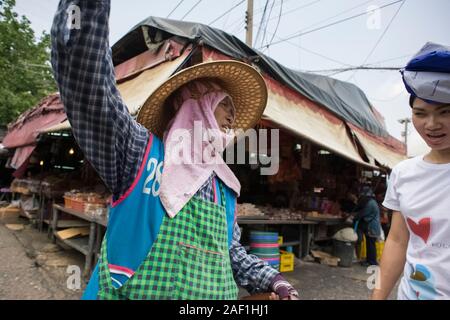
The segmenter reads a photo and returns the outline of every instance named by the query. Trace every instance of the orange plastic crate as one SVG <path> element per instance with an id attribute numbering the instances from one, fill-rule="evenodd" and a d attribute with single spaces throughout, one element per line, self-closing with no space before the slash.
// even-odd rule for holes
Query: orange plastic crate
<path id="1" fill-rule="evenodd" d="M 65 207 L 68 208 L 75 210 L 75 211 L 84 212 L 85 206 L 85 204 L 83 200 L 76 198 L 66 197 L 66 196 L 64 197 L 65 203 Z"/>

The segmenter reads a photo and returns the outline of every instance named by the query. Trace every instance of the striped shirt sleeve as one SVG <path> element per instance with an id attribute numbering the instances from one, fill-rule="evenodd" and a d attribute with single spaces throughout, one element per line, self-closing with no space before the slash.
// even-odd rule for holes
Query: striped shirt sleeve
<path id="1" fill-rule="evenodd" d="M 60 93 L 74 136 L 84 153 L 86 158 L 92 165 L 116 199 L 127 190 L 136 176 L 142 160 L 149 137 L 148 131 L 133 119 L 124 103 L 116 86 L 114 69 L 111 51 L 108 38 L 109 32 L 108 22 L 110 9 L 110 0 L 89 1 L 83 0 L 61 0 L 54 19 L 51 31 L 52 45 L 51 60 L 55 78 L 57 82 Z"/>

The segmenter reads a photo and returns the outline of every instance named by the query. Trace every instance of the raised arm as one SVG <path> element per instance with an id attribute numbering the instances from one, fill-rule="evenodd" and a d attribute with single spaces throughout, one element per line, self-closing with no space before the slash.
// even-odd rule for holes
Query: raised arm
<path id="1" fill-rule="evenodd" d="M 87 159 L 91 163 L 107 186 L 113 193 L 115 199 L 125 192 L 136 176 L 144 154 L 149 135 L 148 131 L 132 118 L 117 89 L 111 52 L 109 45 L 109 25 L 110 0 L 61 0 L 55 15 L 51 32 L 52 40 L 52 65 L 55 78 L 58 84 L 61 98 L 75 137 Z"/>

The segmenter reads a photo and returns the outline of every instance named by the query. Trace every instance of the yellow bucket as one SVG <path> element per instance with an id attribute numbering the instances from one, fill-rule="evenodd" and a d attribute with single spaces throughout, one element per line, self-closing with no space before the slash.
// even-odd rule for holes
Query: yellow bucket
<path id="1" fill-rule="evenodd" d="M 363 259 L 367 257 L 366 246 L 366 239 L 364 235 L 363 234 L 363 239 L 361 243 L 361 246 L 359 252 L 359 259 Z M 381 258 L 384 247 L 385 242 L 383 241 L 376 241 L 376 248 L 377 260 L 379 261 Z"/>

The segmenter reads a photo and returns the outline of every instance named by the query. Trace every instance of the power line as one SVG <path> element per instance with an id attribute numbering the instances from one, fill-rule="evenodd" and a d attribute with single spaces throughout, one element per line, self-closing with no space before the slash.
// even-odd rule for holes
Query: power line
<path id="1" fill-rule="evenodd" d="M 282 14 L 283 6 L 283 0 L 281 0 L 280 12 L 279 13 L 277 24 L 275 30 L 269 43 L 268 45 L 269 47 L 271 43 L 272 43 L 275 36 L 277 32 L 280 22 Z"/>
<path id="2" fill-rule="evenodd" d="M 364 65 L 376 49 L 379 44 L 382 40 L 384 36 L 387 32 L 392 23 L 395 19 L 405 2 L 405 0 L 403 0 L 403 1 L 397 10 L 380 37 L 362 64 Z"/>
<path id="3" fill-rule="evenodd" d="M 407 57 L 411 57 L 414 53 L 411 53 L 407 54 L 400 56 L 392 58 L 390 58 L 374 62 L 370 63 L 371 64 L 366 64 L 366 66 L 374 65 L 377 64 L 390 61 L 395 60 L 396 60 Z"/>
<path id="4" fill-rule="evenodd" d="M 208 25 L 211 25 L 220 19 L 233 10 L 239 6 L 247 0 L 243 0 L 241 1 L 237 4 L 235 5 L 224 13 L 209 23 Z"/>
<path id="5" fill-rule="evenodd" d="M 314 1 L 313 1 L 304 5 L 300 6 L 296 8 L 285 12 L 282 16 L 284 16 L 286 15 L 307 7 L 315 4 L 323 0 L 316 0 Z M 283 5 L 283 1 L 281 1 L 281 6 Z M 268 21 L 275 19 L 275 17 L 271 19 Z"/>
<path id="6" fill-rule="evenodd" d="M 285 42 L 295 47 L 322 58 L 338 64 L 350 67 L 356 67 L 356 66 L 340 61 L 329 57 L 319 53 L 306 48 L 290 41 L 287 41 Z M 281 39 L 280 37 L 276 36 L 277 38 Z M 267 49 L 267 47 L 264 48 Z"/>
<path id="7" fill-rule="evenodd" d="M 288 41 L 287 43 L 294 45 L 300 49 L 308 52 L 312 54 L 323 58 L 330 61 L 341 64 L 341 65 L 345 65 L 350 67 L 351 65 L 352 67 L 354 66 L 349 64 L 341 61 L 337 60 L 333 58 L 328 57 L 322 54 L 315 52 L 311 50 L 295 44 Z"/>
<path id="8" fill-rule="evenodd" d="M 272 5 L 271 7 L 265 23 L 263 36 L 261 41 L 261 45 L 263 44 L 267 34 L 267 31 L 268 23 L 270 19 L 273 9 L 274 8 L 275 0 L 273 0 Z"/>
<path id="9" fill-rule="evenodd" d="M 372 63 L 363 65 L 358 67 L 360 68 L 363 67 L 367 67 L 374 66 L 374 65 L 386 62 L 396 60 L 407 57 L 409 57 L 414 53 L 412 53 L 404 55 L 395 57 L 377 61 Z M 320 73 L 331 72 L 342 71 L 344 72 L 353 70 L 350 68 L 336 68 L 334 69 L 310 70 L 304 70 L 304 72 L 313 73 Z M 355 68 L 359 66 L 349 65 L 339 61 L 333 59 L 314 52 L 302 47 L 299 47 L 299 48 L 312 53 L 316 55 L 321 56 L 326 59 L 332 61 Z M 393 67 L 392 66 L 393 70 L 398 70 L 402 68 L 400 67 Z M 383 67 L 386 68 L 390 68 L 386 70 L 391 70 L 390 67 Z M 293 43 L 289 42 L 287 42 L 293 45 L 295 45 Z"/>
<path id="10" fill-rule="evenodd" d="M 346 63 L 324 55 L 320 53 L 314 51 L 301 46 L 288 40 L 287 39 L 287 43 L 293 46 L 309 53 L 315 55 L 324 59 L 347 67 L 356 68 L 357 66 Z M 370 1 L 365 1 L 356 6 L 350 8 L 340 12 L 337 14 L 317 22 L 310 26 L 303 29 L 304 30 L 321 23 L 332 19 L 343 14 L 353 10 L 366 4 L 373 0 L 368 0 Z M 359 67 L 366 67 L 381 63 L 390 61 L 395 60 L 406 57 L 410 56 L 414 53 L 412 53 L 392 58 L 382 60 L 361 66 Z M 327 70 L 309 70 L 304 72 L 327 72 L 340 71 L 344 69 L 329 69 Z M 301 7 L 303 8 L 322 0 L 317 0 L 304 5 Z M 292 10 L 281 14 L 283 16 L 294 10 Z M 349 71 L 354 70 L 346 68 L 345 71 Z M 274 36 L 275 36 L 275 33 L 270 33 Z M 281 39 L 280 37 L 276 36 L 276 38 Z M 295 9 L 301 9 L 300 8 Z"/>
<path id="11" fill-rule="evenodd" d="M 183 0 L 181 0 L 175 7 L 166 17 L 167 18 L 169 18 L 174 11 L 185 1 Z"/>
<path id="12" fill-rule="evenodd" d="M 407 0 L 403 0 L 399 7 L 391 19 L 383 32 L 377 41 L 372 49 L 364 60 L 362 64 L 363 65 L 365 65 L 368 60 L 376 49 L 382 40 L 384 36 L 387 32 L 392 23 L 395 19 L 405 2 Z M 351 80 L 352 79 L 354 75 L 358 70 L 355 70 L 353 74 L 351 75 L 347 81 Z"/>
<path id="13" fill-rule="evenodd" d="M 229 27 L 238 26 L 233 29 L 239 31 L 245 23 L 246 22 L 243 22 L 241 18 L 234 20 L 229 26 Z M 258 16 L 264 10 L 261 6 L 261 8 L 254 11 L 254 17 Z M 292 0 L 285 0 L 284 2 L 285 4 Z M 276 8 L 279 5 L 275 5 Z"/>
<path id="14" fill-rule="evenodd" d="M 409 57 L 413 55 L 415 53 L 409 53 L 411 54 L 407 54 L 395 57 L 377 61 L 369 64 L 366 64 L 358 67 L 365 67 L 374 66 L 374 65 L 390 61 L 397 60 L 401 58 Z M 340 74 L 338 73 L 349 71 L 349 70 L 343 68 L 341 69 L 337 69 L 333 70 L 333 69 L 326 70 L 322 70 L 308 71 L 309 72 L 318 72 L 337 71 L 327 76 L 330 76 L 338 74 Z M 393 67 L 393 70 L 399 70 L 403 67 Z M 386 67 L 384 68 L 388 68 L 390 67 Z"/>
<path id="15" fill-rule="evenodd" d="M 293 12 L 303 9 L 319 2 L 323 0 L 316 0 L 314 1 L 313 1 L 298 7 L 283 13 L 282 16 L 282 17 Z M 234 30 L 235 33 L 242 28 L 242 24 L 239 24 L 237 29 L 236 27 Z M 266 20 L 266 26 L 268 22 L 277 18 L 278 17 L 274 17 Z M 282 3 L 286 4 L 289 0 L 284 0 L 286 1 L 282 1 Z M 279 5 L 282 6 L 282 4 Z M 373 0 L 369 0 L 371 1 Z M 261 26 L 261 23 L 260 24 Z M 262 43 L 261 44 L 262 46 Z"/>
<path id="16" fill-rule="evenodd" d="M 334 22 L 305 32 L 301 32 L 292 36 L 273 43 L 272 42 L 272 46 L 292 39 L 317 31 L 330 27 L 349 20 L 353 19 L 374 11 L 391 6 L 399 2 L 403 1 L 405 0 L 398 0 L 396 1 L 395 1 L 375 9 L 371 10 L 355 15 L 349 17 L 344 19 L 339 20 Z M 259 48 L 260 49 L 263 47 Z"/>
<path id="17" fill-rule="evenodd" d="M 223 19 L 223 23 L 221 29 L 222 30 L 226 30 L 226 25 L 228 24 L 231 14 L 232 13 L 228 13 L 225 17 L 225 19 Z M 235 3 L 237 2 L 236 0 Z"/>
<path id="18" fill-rule="evenodd" d="M 341 65 L 352 66 L 354 66 L 337 60 L 336 60 L 323 55 L 300 46 L 296 44 L 291 42 L 288 39 L 287 43 L 300 49 L 323 58 L 327 60 L 341 64 Z M 313 24 L 301 30 L 302 31 L 321 23 L 324 22 L 328 21 L 336 17 L 353 10 L 354 9 L 366 4 L 372 1 L 373 0 L 368 0 L 358 5 L 345 10 L 340 12 L 337 14 L 320 21 Z M 316 0 L 311 2 L 310 2 L 294 9 L 287 11 L 280 16 L 284 16 L 295 11 L 302 9 L 315 4 L 323 0 Z M 277 36 L 278 39 L 283 39 L 281 38 Z M 269 42 L 272 43 L 273 39 L 274 38 Z M 276 33 L 272 33 L 273 36 Z M 266 46 L 265 49 L 269 49 Z M 286 2 L 290 0 L 285 1 Z M 294 33 L 295 34 L 298 32 Z"/>
<path id="19" fill-rule="evenodd" d="M 334 15 L 324 19 L 316 22 L 288 36 L 289 37 L 303 31 L 321 24 L 322 23 L 329 21 L 336 17 L 340 16 L 357 8 L 367 4 L 368 3 L 374 1 L 372 0 L 368 0 L 355 6 L 340 12 Z"/>
<path id="20" fill-rule="evenodd" d="M 238 32 L 243 30 L 244 28 L 245 30 L 245 21 L 242 21 L 237 27 L 233 29 L 231 33 L 234 34 L 238 33 Z"/>
<path id="21" fill-rule="evenodd" d="M 349 67 L 358 67 L 329 57 L 301 46 L 288 40 L 286 42 L 291 45 L 305 51 L 329 61 L 333 62 Z M 317 22 L 303 29 L 304 30 L 330 20 L 343 14 L 353 10 L 366 4 L 373 1 L 372 0 L 368 0 L 350 8 L 340 12 L 332 16 Z M 366 64 L 363 66 L 370 66 L 374 64 L 395 60 L 401 58 L 412 55 L 413 54 L 403 55 L 399 57 L 392 58 L 380 61 L 370 64 Z M 318 0 L 309 3 L 290 11 L 283 13 L 282 17 L 283 16 L 293 11 L 298 9 L 303 8 L 321 1 L 322 0 Z M 315 71 L 304 71 L 307 72 L 320 72 L 321 70 Z M 332 71 L 336 71 L 341 69 L 331 69 Z M 271 34 L 275 37 L 275 32 Z M 280 37 L 276 36 L 276 38 L 281 39 Z M 323 70 L 325 72 L 329 70 Z"/>
<path id="22" fill-rule="evenodd" d="M 230 28 L 234 26 L 236 27 L 237 26 L 241 26 L 243 21 L 242 18 L 237 18 L 239 19 L 236 19 L 232 22 L 231 22 L 229 26 Z M 262 11 L 261 7 L 260 9 L 254 10 L 254 17 L 255 17 Z"/>
<path id="23" fill-rule="evenodd" d="M 387 70 L 391 71 L 393 70 L 397 71 L 401 69 L 401 67 L 379 67 L 361 66 L 353 66 L 355 67 L 341 68 L 330 69 L 318 70 L 309 70 L 304 72 L 313 73 L 333 72 L 339 72 L 339 73 L 344 72 L 355 70 Z M 337 74 L 337 73 L 333 73 L 333 74 Z"/>
<path id="24" fill-rule="evenodd" d="M 334 15 L 327 18 L 314 23 L 288 36 L 289 38 L 291 35 L 295 35 L 299 32 L 303 32 L 303 31 L 320 24 L 324 22 L 326 22 L 334 18 L 351 11 L 368 3 L 374 1 L 372 0 L 368 0 L 355 6 L 340 12 Z M 295 11 L 297 11 L 300 9 L 302 9 L 314 4 L 323 0 L 316 0 L 314 1 L 306 4 L 289 11 L 285 12 L 282 16 L 284 16 Z M 242 28 L 241 24 L 237 29 L 234 29 L 234 33 L 235 33 Z M 280 39 L 282 38 L 278 37 L 276 37 Z M 290 0 L 285 1 L 286 2 Z"/>
<path id="25" fill-rule="evenodd" d="M 263 13 L 261 19 L 255 40 L 254 44 L 256 44 L 258 42 L 260 33 L 263 27 L 264 21 L 266 14 L 268 3 L 269 5 L 269 0 L 266 0 Z"/>
<path id="26" fill-rule="evenodd" d="M 179 20 L 182 20 L 191 12 L 203 1 L 201 0 L 199 0 L 187 13 Z"/>

